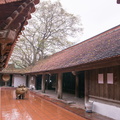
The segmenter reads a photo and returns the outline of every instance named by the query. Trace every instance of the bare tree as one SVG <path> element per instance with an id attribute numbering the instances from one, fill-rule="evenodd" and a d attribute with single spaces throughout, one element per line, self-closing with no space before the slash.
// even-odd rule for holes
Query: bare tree
<path id="1" fill-rule="evenodd" d="M 82 27 L 80 19 L 80 17 L 76 16 L 65 11 L 62 7 L 60 2 L 56 2 L 52 3 L 50 1 L 46 1 L 41 3 L 37 6 L 37 9 L 34 15 L 33 13 L 32 19 L 29 22 L 29 26 L 26 26 L 26 30 L 23 33 L 21 38 L 16 45 L 16 46 L 12 55 L 11 60 L 12 61 L 17 65 L 21 67 L 26 67 L 32 65 L 33 65 L 39 60 L 45 58 L 45 57 L 58 51 L 66 48 L 74 44 L 74 42 L 70 42 L 68 39 L 68 37 L 75 37 L 75 36 L 78 32 L 81 36 L 82 31 Z"/>

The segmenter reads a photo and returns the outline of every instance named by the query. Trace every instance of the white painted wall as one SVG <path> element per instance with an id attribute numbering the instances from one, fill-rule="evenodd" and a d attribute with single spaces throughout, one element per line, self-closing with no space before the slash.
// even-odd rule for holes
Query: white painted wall
<path id="1" fill-rule="evenodd" d="M 13 76 L 13 82 L 14 80 L 13 85 L 14 87 L 18 87 L 20 85 L 26 85 L 26 76 L 16 75 Z"/>
<path id="2" fill-rule="evenodd" d="M 107 116 L 116 120 L 120 120 L 120 107 L 115 106 L 102 103 L 96 102 L 94 102 L 93 105 L 93 111 L 97 113 L 102 114 L 102 115 Z"/>

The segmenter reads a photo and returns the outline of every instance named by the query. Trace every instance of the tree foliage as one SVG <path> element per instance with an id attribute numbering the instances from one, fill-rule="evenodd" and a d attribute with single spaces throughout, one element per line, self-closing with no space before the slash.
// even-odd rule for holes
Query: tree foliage
<path id="1" fill-rule="evenodd" d="M 29 20 L 29 24 L 26 28 L 21 37 L 16 45 L 13 53 L 11 57 L 11 61 L 18 66 L 23 67 L 23 68 L 32 65 L 34 65 L 38 60 L 43 59 L 47 56 L 54 53 L 58 51 L 66 48 L 72 45 L 73 45 L 74 42 L 70 42 L 68 39 L 68 37 L 76 37 L 74 36 L 78 33 L 81 34 L 82 32 L 81 22 L 79 17 L 69 13 L 64 10 L 60 2 L 56 2 L 52 3 L 49 1 L 44 1 L 46 2 L 42 2 L 37 6 L 36 11 L 32 16 L 32 18 L 33 19 Z"/>

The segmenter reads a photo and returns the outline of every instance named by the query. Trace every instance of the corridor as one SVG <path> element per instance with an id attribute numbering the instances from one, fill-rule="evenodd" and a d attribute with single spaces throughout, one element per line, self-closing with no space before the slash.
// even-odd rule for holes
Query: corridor
<path id="1" fill-rule="evenodd" d="M 14 89 L 6 88 L 0 88 L 0 120 L 86 120 L 86 119 L 79 116 L 69 111 L 64 109 L 61 107 L 54 104 L 53 103 L 46 100 L 30 92 L 28 92 L 24 100 L 22 99 L 18 100 L 15 95 L 15 91 Z"/>

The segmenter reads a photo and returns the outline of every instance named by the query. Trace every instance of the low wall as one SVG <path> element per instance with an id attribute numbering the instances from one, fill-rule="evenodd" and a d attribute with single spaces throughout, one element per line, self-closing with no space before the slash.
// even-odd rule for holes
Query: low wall
<path id="1" fill-rule="evenodd" d="M 111 105 L 98 102 L 94 102 L 93 105 L 93 111 L 102 115 L 112 118 L 116 120 L 120 120 L 120 107 Z"/>

